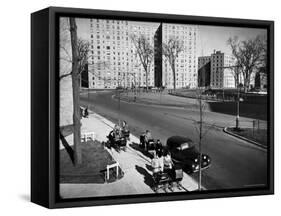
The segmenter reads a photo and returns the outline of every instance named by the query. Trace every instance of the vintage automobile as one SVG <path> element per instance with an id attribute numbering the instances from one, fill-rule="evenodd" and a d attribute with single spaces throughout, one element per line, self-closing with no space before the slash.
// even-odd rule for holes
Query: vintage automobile
<path id="1" fill-rule="evenodd" d="M 168 150 L 171 154 L 172 159 L 175 164 L 180 164 L 183 168 L 185 170 L 189 173 L 193 173 L 199 171 L 199 156 L 200 154 L 192 140 L 186 137 L 178 136 L 173 136 L 167 139 L 167 148 Z M 202 154 L 201 161 L 201 169 L 205 169 L 209 167 L 211 163 L 211 159 L 208 155 L 204 154 Z"/>

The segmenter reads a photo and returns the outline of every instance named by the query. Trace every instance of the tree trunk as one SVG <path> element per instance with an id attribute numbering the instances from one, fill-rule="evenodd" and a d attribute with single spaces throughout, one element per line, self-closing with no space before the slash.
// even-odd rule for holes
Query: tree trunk
<path id="1" fill-rule="evenodd" d="M 244 91 L 245 92 L 246 92 L 247 84 L 247 76 L 245 75 L 243 75 L 244 81 L 243 79 L 244 85 L 243 87 Z"/>
<path id="2" fill-rule="evenodd" d="M 171 66 L 172 66 L 173 78 L 173 86 L 175 92 L 176 89 L 176 79 L 175 66 L 175 62 L 173 62 Z"/>
<path id="3" fill-rule="evenodd" d="M 146 74 L 146 91 L 148 91 L 148 73 L 147 69 L 148 71 L 147 67 L 145 70 Z"/>
<path id="4" fill-rule="evenodd" d="M 79 83 L 79 74 L 78 57 L 77 36 L 77 28 L 75 18 L 69 18 L 70 22 L 71 45 L 72 49 L 72 80 L 73 102 L 73 122 L 74 128 L 73 133 L 74 151 L 74 155 L 75 165 L 80 164 L 82 163 L 81 140 L 81 131 L 80 126 L 81 128 L 80 117 L 80 111 L 79 90 L 80 92 Z"/>

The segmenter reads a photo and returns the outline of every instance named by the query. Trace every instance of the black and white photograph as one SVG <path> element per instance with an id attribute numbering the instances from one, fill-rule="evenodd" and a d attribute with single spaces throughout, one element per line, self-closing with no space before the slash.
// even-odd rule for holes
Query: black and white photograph
<path id="1" fill-rule="evenodd" d="M 63 199 L 158 194 L 182 193 L 263 188 L 268 187 L 268 96 L 268 33 L 266 28 L 209 25 L 140 21 L 104 18 L 88 18 L 60 16 L 59 21 L 59 158 L 59 196 Z"/>

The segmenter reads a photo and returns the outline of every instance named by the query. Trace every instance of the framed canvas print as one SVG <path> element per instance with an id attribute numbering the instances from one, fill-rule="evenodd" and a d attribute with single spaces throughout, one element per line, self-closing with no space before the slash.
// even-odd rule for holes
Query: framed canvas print
<path id="1" fill-rule="evenodd" d="M 273 109 L 274 45 L 274 21 L 269 21 L 128 12 L 51 7 L 31 14 L 31 48 L 32 54 L 31 70 L 32 124 L 31 163 L 31 201 L 50 208 L 180 200 L 273 194 L 274 182 Z"/>

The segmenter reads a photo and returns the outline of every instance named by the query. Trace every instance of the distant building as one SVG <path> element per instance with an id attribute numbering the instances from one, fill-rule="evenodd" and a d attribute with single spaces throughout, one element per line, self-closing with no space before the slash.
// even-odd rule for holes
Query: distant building
<path id="1" fill-rule="evenodd" d="M 89 77 L 88 69 L 88 65 L 87 63 L 84 67 L 84 69 L 81 73 L 81 77 L 80 84 L 82 88 L 89 88 L 89 80 L 88 75 Z"/>
<path id="2" fill-rule="evenodd" d="M 138 36 L 143 35 L 147 38 L 154 51 L 154 55 L 150 67 L 148 78 L 148 86 L 155 87 L 165 86 L 167 88 L 173 88 L 173 74 L 169 63 L 162 53 L 162 47 L 163 43 L 167 43 L 170 38 L 176 38 L 183 42 L 184 49 L 177 58 L 175 66 L 176 70 L 176 88 L 183 88 L 188 87 L 192 88 L 197 87 L 197 54 L 198 32 L 198 26 L 194 25 L 164 24 L 149 22 L 140 22 L 120 20 L 90 19 L 89 23 L 90 27 L 89 39 L 90 43 L 89 64 L 89 88 L 116 88 L 117 86 L 128 87 L 138 86 L 142 87 L 146 87 L 146 74 L 130 37 L 133 33 Z"/>
<path id="3" fill-rule="evenodd" d="M 156 31 L 154 37 L 154 75 L 155 87 L 161 87 L 163 86 L 162 79 L 163 79 L 162 72 L 162 35 L 162 24 L 160 24 L 160 25 Z"/>
<path id="4" fill-rule="evenodd" d="M 199 67 L 198 73 L 199 79 L 198 77 L 198 82 L 200 81 L 199 85 L 208 86 L 208 83 L 211 88 L 235 88 L 235 80 L 233 72 L 233 70 L 229 68 L 226 67 L 235 65 L 235 60 L 233 56 L 225 54 L 220 51 L 214 51 L 214 53 L 209 56 L 203 56 L 198 58 L 198 69 Z M 207 63 L 211 65 L 206 65 Z"/>
<path id="5" fill-rule="evenodd" d="M 176 70 L 176 88 L 183 88 L 187 87 L 189 88 L 193 88 L 197 87 L 197 66 L 198 68 L 197 61 L 197 54 L 198 32 L 198 26 L 194 25 L 169 24 L 168 24 L 164 23 L 162 25 L 162 42 L 168 44 L 169 39 L 173 38 L 178 39 L 182 41 L 184 50 L 181 52 L 176 60 L 175 66 Z M 170 64 L 165 57 L 163 57 L 162 68 L 163 69 L 162 74 L 163 75 L 162 80 L 163 86 L 169 88 L 173 88 L 173 75 Z"/>
<path id="6" fill-rule="evenodd" d="M 267 89 L 267 74 L 263 72 L 258 72 L 260 73 L 256 73 L 255 76 L 255 82 L 254 84 L 255 88 L 265 90 L 263 89 Z"/>
<path id="7" fill-rule="evenodd" d="M 210 82 L 211 64 L 211 57 L 209 56 L 203 56 L 198 58 L 198 87 L 208 87 L 210 86 Z"/>
<path id="8" fill-rule="evenodd" d="M 229 68 L 225 68 L 225 67 L 232 66 L 235 64 L 235 60 L 233 56 L 225 54 L 220 51 L 214 51 L 214 52 L 211 56 L 211 71 L 210 86 L 213 88 L 235 88 L 235 81 L 234 77 L 233 70 Z"/>

